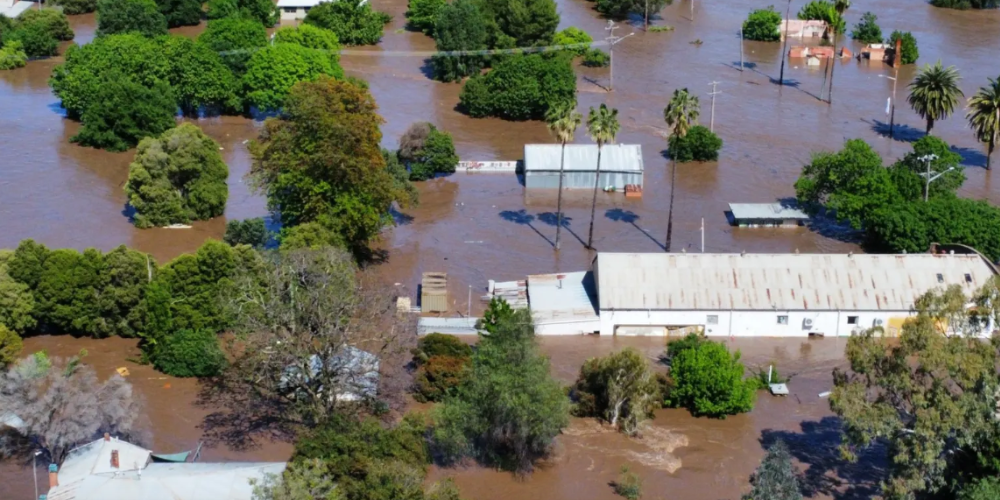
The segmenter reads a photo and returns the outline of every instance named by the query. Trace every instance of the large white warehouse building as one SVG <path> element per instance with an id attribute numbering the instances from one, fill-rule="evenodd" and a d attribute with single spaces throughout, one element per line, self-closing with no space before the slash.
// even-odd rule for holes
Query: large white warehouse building
<path id="1" fill-rule="evenodd" d="M 914 299 L 932 289 L 957 284 L 970 295 L 997 273 L 992 265 L 978 254 L 915 254 L 899 255 L 855 254 L 749 254 L 599 253 L 593 266 L 599 333 L 603 335 L 658 335 L 701 329 L 709 336 L 848 336 L 854 331 L 880 325 L 893 335 L 907 318 L 913 314 Z M 578 328 L 563 323 L 554 333 L 593 333 L 595 324 L 592 319 L 582 317 Z M 529 280 L 529 301 L 532 294 Z"/>

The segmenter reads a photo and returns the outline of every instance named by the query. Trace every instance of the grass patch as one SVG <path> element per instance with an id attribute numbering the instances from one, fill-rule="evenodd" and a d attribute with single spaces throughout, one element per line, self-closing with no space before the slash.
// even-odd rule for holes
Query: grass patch
<path id="1" fill-rule="evenodd" d="M 668 25 L 664 25 L 660 26 L 650 26 L 648 29 L 649 32 L 659 33 L 666 32 L 670 32 L 676 29 L 672 26 Z"/>

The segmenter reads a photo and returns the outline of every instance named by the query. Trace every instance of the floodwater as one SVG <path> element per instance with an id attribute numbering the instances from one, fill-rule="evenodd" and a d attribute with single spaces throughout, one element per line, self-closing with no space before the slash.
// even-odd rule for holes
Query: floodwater
<path id="1" fill-rule="evenodd" d="M 820 394 L 832 385 L 831 369 L 843 364 L 844 339 L 725 339 L 732 349 L 740 349 L 748 370 L 774 362 L 784 376 L 792 375 L 789 397 L 775 398 L 760 392 L 754 412 L 721 420 L 692 417 L 686 410 L 659 410 L 638 439 L 627 438 L 590 419 L 575 419 L 557 440 L 554 453 L 527 478 L 519 479 L 508 473 L 476 467 L 432 468 L 429 481 L 453 476 L 467 499 L 486 500 L 512 498 L 549 498 L 555 500 L 595 500 L 615 498 L 608 483 L 616 478 L 620 467 L 627 464 L 644 478 L 646 498 L 681 498 L 689 500 L 736 499 L 746 490 L 749 476 L 763 455 L 763 447 L 780 438 L 787 442 L 803 474 L 804 488 L 811 498 L 867 498 L 873 483 L 871 459 L 862 466 L 849 466 L 837 459 L 838 425 Z M 103 380 L 124 365 L 130 372 L 128 379 L 144 400 L 153 451 L 169 453 L 193 449 L 202 437 L 201 421 L 210 410 L 196 405 L 198 389 L 197 380 L 173 378 L 125 359 L 139 356 L 135 340 L 115 338 L 98 340 L 65 336 L 44 336 L 25 339 L 25 354 L 44 349 L 52 356 L 69 357 L 86 348 L 86 360 Z M 664 338 L 575 336 L 540 338 L 542 349 L 551 359 L 552 374 L 562 383 L 572 384 L 586 358 L 604 355 L 631 345 L 655 363 L 664 346 Z M 238 452 L 223 445 L 203 447 L 202 456 L 205 461 L 248 460 L 286 460 L 292 451 L 289 443 L 267 443 L 261 448 Z M 0 465 L 0 499 L 28 499 L 33 495 L 31 469 L 8 462 Z M 855 489 L 848 491 L 847 480 Z"/>

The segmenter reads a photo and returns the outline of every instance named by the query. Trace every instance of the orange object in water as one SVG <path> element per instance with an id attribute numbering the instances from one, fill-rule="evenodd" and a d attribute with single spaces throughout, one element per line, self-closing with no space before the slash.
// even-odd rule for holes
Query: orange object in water
<path id="1" fill-rule="evenodd" d="M 125 367 L 120 367 L 116 369 L 116 371 L 120 376 L 125 377 L 129 376 L 130 374 L 127 368 Z"/>
<path id="2" fill-rule="evenodd" d="M 167 389 L 171 388 L 171 384 L 169 383 L 165 383 L 167 384 L 164 384 L 163 388 L 166 389 Z"/>

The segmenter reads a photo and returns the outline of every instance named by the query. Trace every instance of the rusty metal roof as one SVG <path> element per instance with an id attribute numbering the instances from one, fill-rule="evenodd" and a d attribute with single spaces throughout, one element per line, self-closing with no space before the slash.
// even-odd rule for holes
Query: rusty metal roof
<path id="1" fill-rule="evenodd" d="M 959 284 L 969 293 L 985 284 L 994 275 L 989 266 L 977 255 L 947 254 L 943 255 L 923 254 L 890 255 L 879 254 L 730 254 L 599 253 L 596 264 L 600 310 L 669 310 L 909 310 L 915 298 L 933 288 Z"/>

